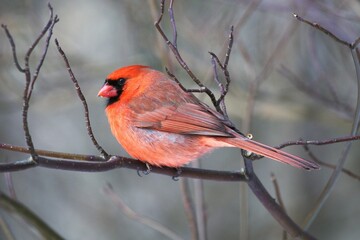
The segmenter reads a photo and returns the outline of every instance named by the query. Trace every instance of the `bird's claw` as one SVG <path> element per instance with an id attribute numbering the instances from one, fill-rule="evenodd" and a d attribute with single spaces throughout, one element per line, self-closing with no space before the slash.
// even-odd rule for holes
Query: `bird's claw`
<path id="1" fill-rule="evenodd" d="M 177 181 L 178 181 L 180 176 L 182 172 L 182 169 L 180 168 L 176 168 L 176 172 L 174 176 L 172 176 L 172 180 Z"/>
<path id="2" fill-rule="evenodd" d="M 144 163 L 146 164 L 146 170 L 143 170 L 137 169 L 137 173 L 139 177 L 142 177 L 147 175 L 150 174 L 151 170 L 152 170 L 150 165 L 148 163 Z"/>

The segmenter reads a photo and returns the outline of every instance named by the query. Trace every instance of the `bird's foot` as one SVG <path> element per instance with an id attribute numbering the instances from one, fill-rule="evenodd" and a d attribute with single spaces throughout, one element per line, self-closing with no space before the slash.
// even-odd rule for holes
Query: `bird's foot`
<path id="1" fill-rule="evenodd" d="M 174 176 L 172 176 L 172 180 L 177 181 L 178 181 L 181 174 L 182 172 L 182 170 L 179 166 L 177 169 L 176 167 L 176 172 Z"/>
<path id="2" fill-rule="evenodd" d="M 150 165 L 147 163 L 145 163 L 146 167 L 146 170 L 143 170 L 137 169 L 137 172 L 138 176 L 142 177 L 147 175 L 150 174 L 151 170 L 152 170 Z"/>

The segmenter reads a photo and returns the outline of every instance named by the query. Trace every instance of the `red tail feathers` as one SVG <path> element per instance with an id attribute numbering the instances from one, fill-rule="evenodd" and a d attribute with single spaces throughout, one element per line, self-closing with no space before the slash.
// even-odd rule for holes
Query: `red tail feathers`
<path id="1" fill-rule="evenodd" d="M 240 148 L 254 153 L 274 160 L 291 165 L 295 167 L 302 168 L 308 170 L 320 169 L 320 167 L 317 163 L 309 161 L 293 155 L 285 152 L 266 145 L 246 138 L 235 137 L 237 138 L 224 138 L 223 141 L 232 145 Z"/>

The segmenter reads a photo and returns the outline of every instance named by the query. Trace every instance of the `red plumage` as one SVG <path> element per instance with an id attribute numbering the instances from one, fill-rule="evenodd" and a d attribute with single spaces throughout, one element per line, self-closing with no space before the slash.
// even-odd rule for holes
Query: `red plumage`
<path id="1" fill-rule="evenodd" d="M 221 116 L 196 98 L 193 94 L 183 91 L 179 85 L 164 74 L 145 66 L 134 65 L 118 69 L 109 75 L 98 95 L 109 98 L 106 112 L 112 132 L 118 141 L 131 156 L 145 162 L 159 166 L 179 167 L 203 155 L 216 148 L 223 147 L 237 147 L 278 161 L 309 170 L 320 168 L 317 164 L 249 139 L 237 133 L 229 127 Z"/>

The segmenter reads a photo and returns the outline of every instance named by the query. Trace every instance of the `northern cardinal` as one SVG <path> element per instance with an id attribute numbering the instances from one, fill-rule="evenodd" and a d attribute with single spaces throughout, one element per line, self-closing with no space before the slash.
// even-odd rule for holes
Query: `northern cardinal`
<path id="1" fill-rule="evenodd" d="M 233 130 L 221 115 L 200 101 L 191 93 L 184 91 L 177 83 L 161 72 L 142 65 L 133 65 L 120 68 L 108 75 L 103 86 L 97 96 L 108 98 L 106 112 L 112 133 L 127 152 L 133 157 L 149 164 L 158 166 L 179 167 L 193 160 L 198 158 L 216 148 L 225 147 L 237 147 L 268 158 L 300 168 L 309 169 L 319 169 L 319 165 L 288 153 L 249 139 Z"/>

